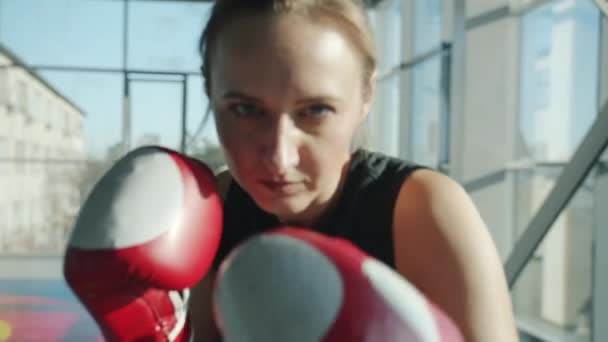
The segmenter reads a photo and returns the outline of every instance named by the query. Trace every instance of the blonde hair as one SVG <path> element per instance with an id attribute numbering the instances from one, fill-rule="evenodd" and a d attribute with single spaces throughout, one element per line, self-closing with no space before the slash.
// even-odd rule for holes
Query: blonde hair
<path id="1" fill-rule="evenodd" d="M 210 73 L 211 67 L 211 57 L 217 38 L 224 27 L 232 20 L 240 16 L 256 14 L 299 14 L 306 15 L 315 20 L 324 19 L 334 23 L 344 30 L 354 45 L 359 51 L 362 57 L 364 82 L 364 89 L 368 88 L 370 80 L 376 68 L 377 60 L 372 33 L 362 0 L 216 0 L 211 11 L 210 17 L 200 38 L 199 49 L 202 59 L 201 69 L 204 80 L 204 86 L 207 96 L 211 95 Z"/>

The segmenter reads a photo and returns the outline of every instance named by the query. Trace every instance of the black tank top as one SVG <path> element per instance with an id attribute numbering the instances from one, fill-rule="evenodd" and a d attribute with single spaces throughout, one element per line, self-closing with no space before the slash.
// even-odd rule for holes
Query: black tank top
<path id="1" fill-rule="evenodd" d="M 394 268 L 393 236 L 392 232 L 394 208 L 399 191 L 405 179 L 415 170 L 422 166 L 374 152 L 358 149 L 353 155 L 338 203 L 321 226 L 311 228 L 327 235 L 347 239 L 367 253 Z M 236 182 L 232 181 L 224 200 L 224 226 L 220 246 L 214 264 L 215 268 L 235 246 L 252 235 L 280 226 L 279 220 L 274 216 L 258 208 L 253 200 Z"/>

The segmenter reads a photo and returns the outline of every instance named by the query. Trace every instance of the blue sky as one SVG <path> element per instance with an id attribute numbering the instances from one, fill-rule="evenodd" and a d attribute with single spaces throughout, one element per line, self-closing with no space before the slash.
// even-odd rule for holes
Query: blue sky
<path id="1" fill-rule="evenodd" d="M 116 0 L 0 0 L 0 42 L 31 65 L 53 65 L 122 68 L 122 50 L 123 2 Z M 173 71 L 198 71 L 200 60 L 196 48 L 198 37 L 208 16 L 209 5 L 185 2 L 132 1 L 129 10 L 129 33 L 128 68 Z M 81 73 L 40 71 L 42 75 L 69 98 L 86 111 L 85 132 L 88 147 L 94 155 L 103 155 L 108 147 L 120 141 L 123 85 L 122 74 Z M 181 83 L 144 83 L 134 82 L 131 87 L 132 93 L 133 142 L 146 133 L 160 134 L 163 145 L 178 147 L 181 124 Z M 202 82 L 200 76 L 191 76 L 188 81 L 188 131 L 195 131 L 208 103 L 202 91 Z M 211 141 L 218 141 L 211 123 L 202 134 Z"/>

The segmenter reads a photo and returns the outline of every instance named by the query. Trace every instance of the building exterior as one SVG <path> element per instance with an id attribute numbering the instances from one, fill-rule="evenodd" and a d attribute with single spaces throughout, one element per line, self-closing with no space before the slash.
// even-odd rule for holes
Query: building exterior
<path id="1" fill-rule="evenodd" d="M 83 124 L 84 112 L 23 63 L 7 49 L 0 46 L 0 252 L 58 251 L 61 247 L 66 233 L 74 217 L 79 201 L 78 186 L 79 170 L 85 154 Z"/>

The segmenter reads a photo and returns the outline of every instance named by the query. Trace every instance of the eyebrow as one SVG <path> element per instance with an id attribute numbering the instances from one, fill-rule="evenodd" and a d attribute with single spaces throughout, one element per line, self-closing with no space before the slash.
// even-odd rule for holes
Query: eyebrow
<path id="1" fill-rule="evenodd" d="M 221 97 L 225 99 L 236 98 L 245 99 L 253 101 L 258 101 L 255 97 L 236 91 L 228 91 Z"/>
<path id="2" fill-rule="evenodd" d="M 299 104 L 312 103 L 323 102 L 338 103 L 341 101 L 336 97 L 319 95 L 317 96 L 312 96 L 305 98 L 300 99 L 295 102 Z M 241 92 L 235 91 L 228 91 L 221 97 L 224 99 L 238 99 L 245 100 L 253 102 L 263 103 L 264 101 L 255 97 Z"/>

